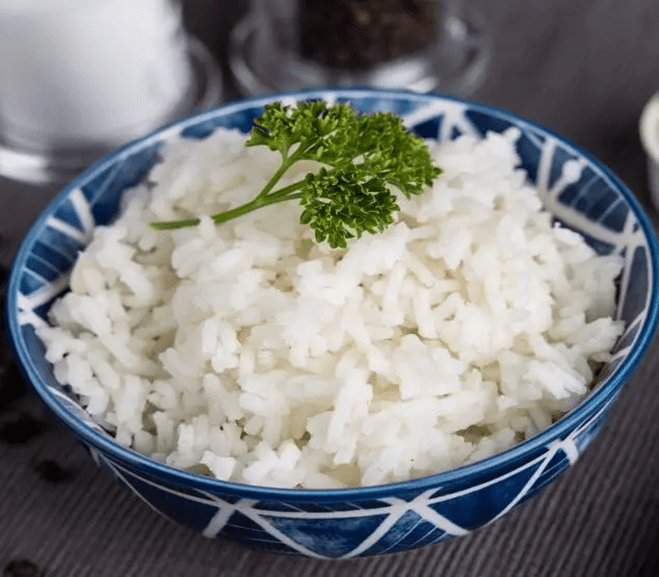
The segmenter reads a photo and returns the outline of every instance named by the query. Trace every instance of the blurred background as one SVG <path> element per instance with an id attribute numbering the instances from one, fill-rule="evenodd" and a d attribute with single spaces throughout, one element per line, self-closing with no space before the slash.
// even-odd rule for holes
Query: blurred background
<path id="1" fill-rule="evenodd" d="M 659 4 L 650 0 L 553 0 L 549 2 L 529 2 L 525 0 L 465 0 L 461 3 L 481 14 L 491 43 L 489 63 L 479 87 L 470 95 L 473 99 L 505 108 L 539 122 L 570 139 L 604 161 L 641 197 L 646 197 L 644 174 L 645 165 L 638 133 L 638 121 L 644 105 L 659 87 Z M 250 3 L 244 0 L 183 0 L 183 17 L 187 29 L 205 43 L 222 65 L 227 79 L 226 98 L 237 96 L 228 70 L 229 32 L 249 11 Z"/>
<path id="2" fill-rule="evenodd" d="M 638 125 L 643 106 L 659 88 L 659 4 L 650 0 L 557 0 L 535 4 L 520 0 L 380 0 L 337 0 L 330 2 L 311 0 L 172 0 L 171 5 L 179 10 L 188 43 L 199 40 L 204 78 L 222 81 L 202 96 L 170 112 L 173 117 L 251 92 L 298 88 L 316 72 L 308 68 L 298 71 L 297 77 L 283 79 L 296 65 L 280 57 L 272 34 L 293 35 L 296 27 L 287 24 L 271 26 L 275 16 L 289 17 L 297 10 L 317 20 L 306 31 L 306 52 L 314 57 L 336 60 L 341 44 L 352 37 L 338 16 L 333 20 L 331 14 L 352 9 L 352 20 L 375 15 L 399 35 L 376 39 L 372 21 L 365 41 L 381 48 L 391 46 L 396 55 L 419 47 L 422 57 L 436 58 L 432 64 L 439 75 L 456 66 L 457 77 L 435 83 L 413 67 L 425 66 L 415 61 L 416 52 L 396 70 L 384 69 L 380 75 L 355 75 L 354 83 L 398 84 L 463 95 L 484 103 L 502 107 L 543 124 L 570 139 L 602 160 L 625 181 L 647 206 L 645 159 L 639 139 Z M 5 177 L 0 209 L 12 207 L 13 195 L 32 191 L 32 206 L 41 206 L 52 194 L 53 188 L 10 185 Z M 28 47 L 34 43 L 22 32 L 5 52 L 0 51 L 0 68 L 7 83 L 11 78 L 7 60 L 15 60 L 22 41 Z M 255 88 L 241 77 L 236 61 L 243 66 L 260 66 L 274 76 Z M 32 1 L 10 0 L 0 12 L 0 34 L 5 27 L 5 40 L 12 36 L 12 6 L 40 6 Z M 439 9 L 440 44 L 423 43 L 432 9 Z M 476 25 L 477 63 L 470 71 L 467 51 L 471 24 Z M 346 65 L 366 66 L 372 56 L 364 46 L 358 60 L 347 61 Z M 103 151 L 91 150 L 84 163 L 65 174 L 64 181 Z M 311 79 L 317 84 L 346 78 L 323 75 Z M 418 19 L 412 27 L 395 10 L 402 10 Z M 22 219 L 9 234 L 14 237 L 29 221 Z M 129 84 L 121 74 L 115 74 L 117 89 Z M 2 92 L 0 88 L 0 150 L 2 143 Z M 138 58 L 147 39 L 134 49 L 133 58 Z M 72 4 L 71 0 L 50 0 L 46 4 Z M 95 49 L 100 55 L 102 42 L 97 36 Z M 160 4 L 163 0 L 148 0 L 143 6 Z M 147 128 L 139 128 L 128 136 L 141 135 Z M 28 76 L 26 65 L 16 73 Z M 78 76 L 83 79 L 88 72 L 82 69 Z M 245 30 L 253 34 L 245 42 Z M 353 45 L 353 58 L 360 47 Z M 441 44 L 447 37 L 453 44 Z"/>

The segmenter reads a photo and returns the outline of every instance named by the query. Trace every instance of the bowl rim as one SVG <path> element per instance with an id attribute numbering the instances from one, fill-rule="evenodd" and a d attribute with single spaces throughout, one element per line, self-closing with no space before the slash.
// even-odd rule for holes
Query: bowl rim
<path id="1" fill-rule="evenodd" d="M 475 475 L 484 477 L 514 463 L 523 455 L 541 451 L 602 410 L 613 401 L 625 383 L 637 368 L 653 339 L 659 319 L 659 244 L 645 211 L 629 189 L 605 164 L 571 141 L 539 123 L 499 107 L 456 96 L 437 93 L 420 93 L 402 89 L 351 88 L 315 89 L 281 92 L 243 98 L 226 102 L 210 110 L 195 113 L 164 125 L 118 148 L 91 165 L 65 186 L 44 208 L 25 234 L 14 257 L 6 290 L 5 307 L 9 342 L 20 369 L 42 402 L 84 443 L 106 455 L 113 464 L 124 463 L 153 478 L 159 478 L 168 483 L 217 494 L 270 501 L 307 502 L 344 502 L 348 499 L 375 500 L 402 493 L 421 493 L 428 490 L 449 489 L 459 481 Z M 23 338 L 17 318 L 17 299 L 20 277 L 30 250 L 45 222 L 75 189 L 122 158 L 193 125 L 250 108 L 261 107 L 274 100 L 291 99 L 319 99 L 328 97 L 350 99 L 373 98 L 420 102 L 449 101 L 465 105 L 471 109 L 523 127 L 542 132 L 560 141 L 563 146 L 586 159 L 623 197 L 636 217 L 648 246 L 651 290 L 648 296 L 650 305 L 634 345 L 625 359 L 615 368 L 614 372 L 583 399 L 580 404 L 534 436 L 492 456 L 451 469 L 412 479 L 382 484 L 356 487 L 315 489 L 274 487 L 226 481 L 189 472 L 154 460 L 122 445 L 85 424 L 64 408 L 35 370 Z"/>

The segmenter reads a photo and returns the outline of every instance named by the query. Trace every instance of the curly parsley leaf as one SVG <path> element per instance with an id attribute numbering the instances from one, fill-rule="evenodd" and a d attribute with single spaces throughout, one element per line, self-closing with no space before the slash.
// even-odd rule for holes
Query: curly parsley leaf
<path id="1" fill-rule="evenodd" d="M 433 164 L 428 148 L 422 138 L 407 132 L 401 119 L 392 113 L 377 113 L 361 116 L 347 104 L 328 105 L 322 101 L 299 102 L 295 107 L 284 106 L 278 102 L 267 105 L 264 114 L 255 121 L 246 146 L 266 146 L 282 155 L 281 165 L 258 195 L 245 205 L 211 216 L 216 223 L 225 222 L 261 207 L 280 202 L 297 199 L 302 207 L 300 222 L 313 228 L 317 243 L 327 241 L 332 248 L 345 248 L 349 239 L 361 236 L 365 232 L 373 234 L 384 231 L 393 221 L 393 214 L 399 210 L 395 193 L 396 188 L 408 197 L 420 194 L 442 171 Z M 301 160 L 313 160 L 324 165 L 317 173 L 308 173 L 303 179 L 278 189 L 276 185 L 289 168 Z M 154 229 L 180 228 L 198 223 L 198 219 L 150 223 Z"/>

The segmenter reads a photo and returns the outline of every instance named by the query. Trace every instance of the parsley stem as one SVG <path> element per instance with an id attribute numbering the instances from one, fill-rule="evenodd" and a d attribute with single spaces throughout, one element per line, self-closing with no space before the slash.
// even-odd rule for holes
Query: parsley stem
<path id="1" fill-rule="evenodd" d="M 269 194 L 267 198 L 280 198 L 286 196 L 286 199 L 293 197 L 287 197 L 290 193 L 301 189 L 304 185 L 304 180 L 301 180 L 281 188 Z"/>
<path id="2" fill-rule="evenodd" d="M 195 219 L 191 219 L 172 221 L 156 221 L 150 223 L 150 227 L 155 230 L 169 230 L 194 226 L 200 223 L 198 218 L 193 218 Z"/>
<path id="3" fill-rule="evenodd" d="M 281 178 L 286 171 L 290 168 L 295 161 L 291 162 L 291 158 L 289 158 L 284 160 L 278 170 L 274 173 L 261 191 L 256 198 L 263 198 L 267 196 Z"/>
<path id="4" fill-rule="evenodd" d="M 280 202 L 300 198 L 301 194 L 290 194 L 297 191 L 303 187 L 304 181 L 302 180 L 283 187 L 273 192 L 272 189 L 291 165 L 298 161 L 294 153 L 291 157 L 287 157 L 280 167 L 273 175 L 259 194 L 252 200 L 242 205 L 226 211 L 212 215 L 211 217 L 215 223 L 223 223 L 248 213 L 259 208 Z M 150 223 L 151 227 L 156 230 L 169 230 L 188 227 L 199 224 L 199 218 L 172 221 L 163 221 Z"/>
<path id="5" fill-rule="evenodd" d="M 258 195 L 257 198 L 263 198 L 269 195 L 276 184 L 289 169 L 293 165 L 303 156 L 305 150 L 301 147 L 299 147 L 289 156 L 287 151 L 280 151 L 282 158 L 282 162 L 279 168 L 275 172 Z"/>
<path id="6" fill-rule="evenodd" d="M 261 197 L 260 195 L 251 201 L 235 208 L 215 214 L 211 217 L 215 223 L 223 223 L 248 213 L 259 208 L 270 205 L 301 197 L 301 194 L 295 194 L 284 196 L 275 196 L 275 194 L 271 194 L 270 196 Z"/>
<path id="7" fill-rule="evenodd" d="M 239 217 L 255 210 L 259 208 L 286 201 L 301 198 L 301 193 L 294 193 L 301 187 L 302 181 L 300 181 L 276 191 L 265 197 L 256 197 L 251 201 L 232 209 L 211 215 L 212 220 L 216 223 L 222 223 Z M 201 221 L 197 218 L 174 221 L 163 221 L 150 223 L 151 227 L 156 230 L 170 230 L 188 227 L 197 225 Z"/>

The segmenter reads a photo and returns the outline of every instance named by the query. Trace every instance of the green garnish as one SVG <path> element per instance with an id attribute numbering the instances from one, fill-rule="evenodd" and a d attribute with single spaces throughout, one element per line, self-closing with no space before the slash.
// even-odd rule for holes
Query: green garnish
<path id="1" fill-rule="evenodd" d="M 278 102 L 267 105 L 265 113 L 256 120 L 245 146 L 264 145 L 282 155 L 281 165 L 258 195 L 251 201 L 236 208 L 212 215 L 213 222 L 222 223 L 264 206 L 295 199 L 303 206 L 299 222 L 313 228 L 317 243 L 327 241 L 332 248 L 345 248 L 347 239 L 360 236 L 365 231 L 372 233 L 380 232 L 393 222 L 392 214 L 399 209 L 393 187 L 408 197 L 420 194 L 442 172 L 433 163 L 427 147 L 422 138 L 407 132 L 401 119 L 392 113 L 377 113 L 359 116 L 348 104 L 336 104 L 330 107 L 323 101 L 299 102 L 292 108 Z M 274 187 L 290 167 L 300 160 L 314 160 L 323 165 L 317 173 L 308 173 L 301 180 L 280 188 Z M 198 224 L 199 219 L 152 222 L 151 227 L 158 230 L 181 228 Z"/>

